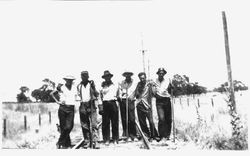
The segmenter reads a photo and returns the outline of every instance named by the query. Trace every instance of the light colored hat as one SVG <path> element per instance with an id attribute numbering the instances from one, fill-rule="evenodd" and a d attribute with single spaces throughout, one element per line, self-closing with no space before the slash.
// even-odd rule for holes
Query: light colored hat
<path id="1" fill-rule="evenodd" d="M 69 75 L 65 76 L 62 78 L 65 80 L 75 80 L 75 78 L 73 76 Z"/>

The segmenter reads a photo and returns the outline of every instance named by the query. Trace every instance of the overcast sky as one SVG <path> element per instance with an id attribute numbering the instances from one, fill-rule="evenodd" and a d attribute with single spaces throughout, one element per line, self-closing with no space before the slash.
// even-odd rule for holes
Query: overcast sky
<path id="1" fill-rule="evenodd" d="M 121 75 L 125 69 L 135 72 L 134 79 L 138 80 L 137 76 L 138 72 L 143 70 L 141 49 L 143 40 L 143 47 L 146 51 L 146 62 L 150 61 L 150 78 L 155 78 L 158 67 L 165 67 L 168 72 L 167 76 L 171 77 L 175 74 L 187 74 L 192 82 L 198 82 L 209 89 L 217 86 L 227 80 L 226 61 L 224 43 L 224 38 L 221 11 L 226 11 L 228 26 L 233 78 L 242 81 L 249 86 L 250 77 L 248 73 L 249 59 L 250 13 L 249 5 L 244 1 L 190 1 L 169 1 L 165 0 L 159 1 L 122 1 L 118 2 L 102 1 L 89 2 L 73 1 L 31 0 L 0 0 L 0 18 L 1 88 L 1 99 L 14 101 L 19 88 L 24 85 L 28 86 L 31 90 L 40 87 L 42 79 L 49 78 L 58 83 L 64 75 L 74 75 L 79 82 L 81 70 L 88 70 L 91 78 L 99 85 L 104 70 L 109 69 L 114 75 L 114 81 L 123 80 Z"/>

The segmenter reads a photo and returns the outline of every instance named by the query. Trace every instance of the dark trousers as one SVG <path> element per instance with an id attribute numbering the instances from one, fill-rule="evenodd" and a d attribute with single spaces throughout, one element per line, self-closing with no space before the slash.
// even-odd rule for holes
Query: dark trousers
<path id="1" fill-rule="evenodd" d="M 158 126 L 159 134 L 161 138 L 165 137 L 166 138 L 170 136 L 171 130 L 172 115 L 171 112 L 171 103 L 170 98 L 164 98 L 162 99 L 156 99 L 156 106 L 158 115 L 159 123 L 158 121 Z"/>
<path id="2" fill-rule="evenodd" d="M 58 114 L 60 125 L 61 133 L 58 142 L 58 144 L 63 146 L 67 147 L 71 146 L 70 133 L 73 128 L 74 122 L 74 106 L 72 106 L 60 105 L 58 112 Z"/>
<path id="3" fill-rule="evenodd" d="M 137 111 L 139 123 L 142 130 L 145 135 L 146 136 L 150 138 L 158 137 L 158 133 L 153 122 L 153 119 L 151 109 L 146 109 L 144 105 L 143 105 L 141 101 L 137 106 Z M 147 125 L 146 119 L 147 120 L 148 120 L 150 128 L 150 131 Z"/>
<path id="4" fill-rule="evenodd" d="M 87 102 L 82 102 L 79 108 L 79 112 L 81 125 L 84 139 L 86 140 L 90 140 L 90 123 L 92 127 L 92 139 L 95 143 L 96 140 L 97 142 L 99 137 L 98 137 L 97 120 L 97 114 L 96 107 L 94 101 L 91 101 Z M 91 104 L 92 106 L 92 114 L 91 111 Z"/>
<path id="5" fill-rule="evenodd" d="M 135 106 L 134 101 L 128 100 L 128 136 L 132 138 L 135 138 L 136 137 L 136 133 L 135 116 Z M 120 104 L 121 120 L 122 121 L 123 133 L 126 134 L 126 130 L 127 126 L 126 121 L 127 114 L 126 113 L 126 99 L 122 99 L 119 104 Z"/>
<path id="6" fill-rule="evenodd" d="M 119 137 L 119 125 L 118 107 L 115 101 L 114 100 L 112 101 L 103 101 L 103 107 L 102 124 L 102 133 L 104 142 L 109 141 L 110 141 L 110 122 L 111 120 L 112 132 L 112 139 L 118 141 Z"/>

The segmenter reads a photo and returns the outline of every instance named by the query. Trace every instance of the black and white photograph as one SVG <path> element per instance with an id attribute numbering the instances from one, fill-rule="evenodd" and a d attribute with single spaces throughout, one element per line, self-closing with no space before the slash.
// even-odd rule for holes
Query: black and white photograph
<path id="1" fill-rule="evenodd" d="M 98 151 L 109 155 L 113 151 L 126 155 L 123 151 L 130 151 L 142 152 L 153 151 L 162 154 L 169 152 L 183 154 L 187 151 L 199 152 L 210 151 L 233 151 L 248 152 L 248 118 L 249 107 L 248 103 L 250 79 L 248 68 L 250 65 L 249 61 L 250 11 L 247 1 L 219 0 L 177 0 L 173 1 L 169 0 L 0 0 L 0 53 L 1 83 L 0 91 L 1 113 L 1 153 L 34 149 L 53 150 L 53 154 L 63 151 L 91 152 Z"/>

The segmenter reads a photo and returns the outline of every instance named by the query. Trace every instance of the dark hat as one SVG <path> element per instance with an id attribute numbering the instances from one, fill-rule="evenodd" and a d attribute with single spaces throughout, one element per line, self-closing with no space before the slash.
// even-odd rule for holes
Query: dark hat
<path id="1" fill-rule="evenodd" d="M 69 75 L 66 76 L 62 78 L 65 80 L 75 80 L 75 78 L 73 76 Z"/>
<path id="2" fill-rule="evenodd" d="M 108 76 L 113 77 L 113 73 L 112 75 L 108 70 L 105 70 L 103 75 L 102 78 L 104 78 Z"/>
<path id="3" fill-rule="evenodd" d="M 81 75 L 86 75 L 84 74 L 88 75 L 88 71 L 83 71 L 82 70 Z"/>
<path id="4" fill-rule="evenodd" d="M 146 73 L 144 72 L 140 72 L 138 75 L 138 77 L 142 76 L 142 75 L 146 76 Z"/>
<path id="5" fill-rule="evenodd" d="M 163 71 L 164 72 L 164 76 L 167 72 L 164 68 L 159 68 L 156 74 L 158 74 Z"/>
<path id="6" fill-rule="evenodd" d="M 133 74 L 133 72 L 127 71 L 128 70 L 124 71 L 125 72 L 121 75 L 126 76 L 132 76 Z"/>

